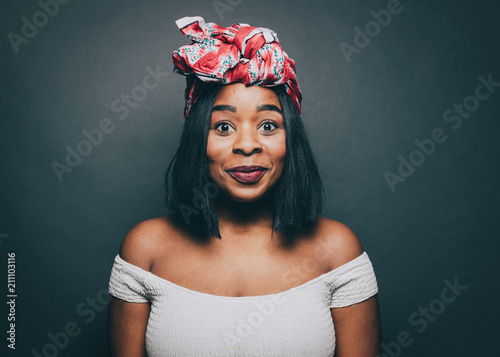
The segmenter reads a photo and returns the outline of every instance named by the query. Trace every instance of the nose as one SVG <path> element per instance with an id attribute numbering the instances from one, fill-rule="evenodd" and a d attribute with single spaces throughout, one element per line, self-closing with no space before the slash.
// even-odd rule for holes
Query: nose
<path id="1" fill-rule="evenodd" d="M 234 137 L 235 139 L 233 146 L 233 152 L 238 154 L 251 155 L 262 151 L 262 145 L 260 141 L 258 132 L 249 128 L 240 128 Z"/>

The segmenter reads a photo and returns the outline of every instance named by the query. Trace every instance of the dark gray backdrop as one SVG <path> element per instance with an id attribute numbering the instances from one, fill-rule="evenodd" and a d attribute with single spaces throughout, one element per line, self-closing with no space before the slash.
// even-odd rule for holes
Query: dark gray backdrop
<path id="1" fill-rule="evenodd" d="M 49 7 L 33 1 L 3 3 L 1 14 L 2 51 L 1 190 L 0 244 L 3 299 L 7 299 L 7 251 L 16 253 L 16 350 L 7 349 L 8 305 L 1 310 L 2 349 L 16 356 L 34 356 L 33 349 L 46 356 L 104 356 L 106 352 L 106 290 L 113 259 L 126 232 L 140 221 L 168 213 L 161 205 L 163 175 L 177 145 L 182 123 L 184 78 L 172 73 L 171 52 L 187 42 L 175 25 L 177 18 L 199 15 L 224 27 L 238 22 L 275 29 L 286 52 L 297 62 L 298 79 L 303 93 L 303 115 L 328 193 L 324 216 L 341 221 L 353 229 L 371 257 L 377 275 L 386 356 L 492 356 L 500 353 L 493 339 L 498 337 L 498 222 L 498 122 L 500 86 L 500 58 L 498 50 L 500 3 L 495 1 L 365 1 L 156 1 L 140 2 L 122 1 L 74 1 Z M 71 168 L 66 161 L 68 147 L 85 153 L 80 162 L 70 156 Z M 139 88 L 150 71 L 168 72 L 148 81 L 149 90 Z M 67 166 L 60 179 L 54 173 L 53 162 Z M 95 145 L 86 146 L 84 130 L 94 134 Z M 127 114 L 121 95 L 133 95 Z M 389 7 L 392 12 L 390 21 L 381 11 Z M 95 130 L 108 131 L 100 139 Z M 421 150 L 414 140 L 425 143 Z"/>

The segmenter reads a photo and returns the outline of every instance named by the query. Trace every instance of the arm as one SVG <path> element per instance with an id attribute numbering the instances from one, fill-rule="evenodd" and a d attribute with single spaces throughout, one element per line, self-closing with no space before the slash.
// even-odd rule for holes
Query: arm
<path id="1" fill-rule="evenodd" d="M 132 303 L 123 301 L 110 296 L 110 302 L 108 306 L 108 331 L 109 351 L 111 357 L 146 357 L 145 340 L 146 330 L 150 309 L 150 303 Z"/>
<path id="2" fill-rule="evenodd" d="M 380 351 L 380 321 L 377 295 L 376 295 L 365 301 L 355 305 L 342 308 L 332 308 L 331 312 L 334 323 L 336 334 L 336 357 L 374 357 L 379 355 Z"/>
<path id="3" fill-rule="evenodd" d="M 370 298 L 354 305 L 338 308 L 332 308 L 331 313 L 334 325 L 336 337 L 336 346 L 335 357 L 375 357 L 379 355 L 380 351 L 380 341 L 381 335 L 380 320 L 377 294 Z M 332 270 L 345 264 L 361 255 L 364 250 L 358 238 L 350 228 L 339 222 L 331 220 L 324 221 L 322 235 L 326 238 L 330 253 L 328 259 L 330 269 Z"/>
<path id="4" fill-rule="evenodd" d="M 145 345 L 146 331 L 150 310 L 150 302 L 141 303 L 129 302 L 119 299 L 110 295 L 108 310 L 108 346 L 111 357 L 147 357 Z M 151 264 L 154 258 L 154 253 L 158 246 L 157 238 L 160 234 L 159 223 L 159 219 L 141 222 L 129 231 L 122 242 L 119 253 L 121 258 L 126 261 L 147 271 L 151 270 Z"/>

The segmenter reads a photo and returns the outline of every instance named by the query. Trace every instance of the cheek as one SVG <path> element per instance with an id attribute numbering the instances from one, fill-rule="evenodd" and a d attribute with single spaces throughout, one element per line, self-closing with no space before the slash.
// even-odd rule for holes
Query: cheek
<path id="1" fill-rule="evenodd" d="M 218 145 L 216 140 L 214 140 L 212 135 L 209 134 L 207 141 L 207 156 L 210 164 L 211 163 L 217 160 L 218 155 L 219 157 L 220 149 L 219 145 Z"/>
<path id="2" fill-rule="evenodd" d="M 275 140 L 269 148 L 270 155 L 275 163 L 276 164 L 283 164 L 284 162 L 285 157 L 286 153 L 286 141 L 284 135 L 283 136 L 280 140 Z"/>
<path id="3" fill-rule="evenodd" d="M 222 167 L 230 150 L 230 146 L 228 149 L 228 144 L 213 137 L 209 134 L 207 142 L 207 154 L 209 166 L 211 170 L 215 170 Z"/>

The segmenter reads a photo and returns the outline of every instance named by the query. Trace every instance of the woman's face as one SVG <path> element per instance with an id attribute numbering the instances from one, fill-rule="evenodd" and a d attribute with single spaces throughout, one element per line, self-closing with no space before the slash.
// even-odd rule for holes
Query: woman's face
<path id="1" fill-rule="evenodd" d="M 227 85 L 223 85 L 217 94 L 212 113 L 207 148 L 210 175 L 215 182 L 226 195 L 235 201 L 246 202 L 254 201 L 260 198 L 278 181 L 283 169 L 286 149 L 284 121 L 281 112 L 281 106 L 277 95 L 270 89 L 257 86 L 246 86 L 240 82 Z"/>

